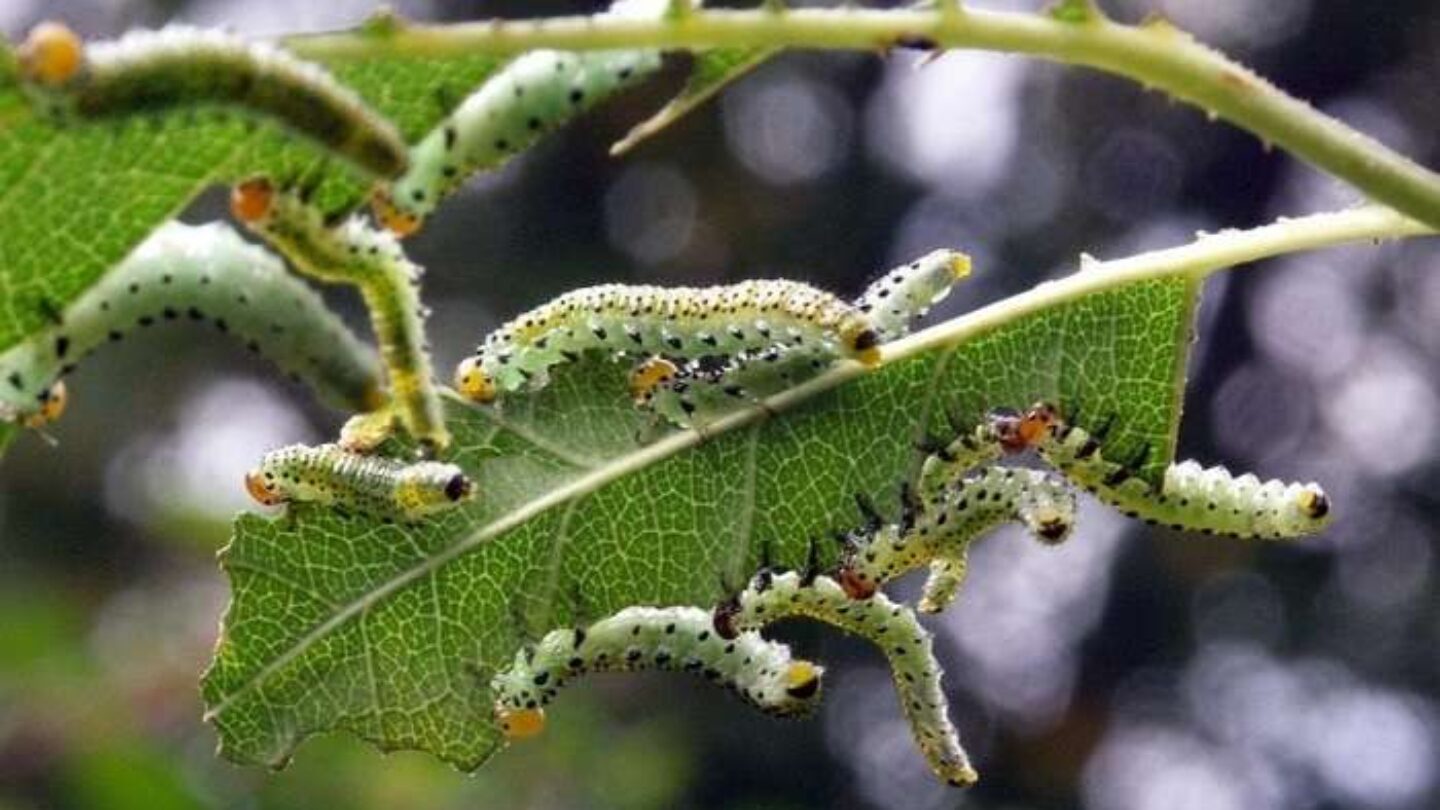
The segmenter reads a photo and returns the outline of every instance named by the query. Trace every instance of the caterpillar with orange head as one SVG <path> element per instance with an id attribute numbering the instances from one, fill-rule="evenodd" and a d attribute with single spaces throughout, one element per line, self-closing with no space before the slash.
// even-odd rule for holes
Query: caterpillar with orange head
<path id="1" fill-rule="evenodd" d="M 553 630 L 537 643 L 518 652 L 511 666 L 495 675 L 491 682 L 496 719 L 506 737 L 514 741 L 540 733 L 545 725 L 544 707 L 557 697 L 560 689 L 574 679 L 589 673 L 657 669 L 691 672 L 726 687 L 755 708 L 777 717 L 801 717 L 811 712 L 821 699 L 824 668 L 810 661 L 794 658 L 785 644 L 767 641 L 752 632 L 723 637 L 713 629 L 710 612 L 692 607 L 630 607 L 585 628 Z"/>
<path id="2" fill-rule="evenodd" d="M 119 341 L 133 330 L 169 324 L 202 324 L 232 336 L 315 390 L 322 400 L 346 411 L 367 411 L 379 407 L 384 398 L 380 370 L 373 351 L 341 322 L 314 291 L 288 273 L 278 258 L 249 243 L 224 224 L 198 226 L 170 223 L 160 228 L 70 305 L 53 313 L 52 324 L 0 354 L 0 418 L 39 427 L 59 417 L 67 400 L 62 378 L 99 347 Z"/>
<path id="3" fill-rule="evenodd" d="M 247 491 L 260 504 L 270 506 L 295 502 L 320 504 L 344 511 L 412 522 L 450 510 L 470 500 L 476 491 L 472 480 L 456 465 L 429 461 L 411 463 L 351 452 L 336 445 L 293 445 L 267 453 L 258 467 L 246 474 L 245 483 Z"/>
<path id="4" fill-rule="evenodd" d="M 389 121 L 371 111 L 362 99 L 318 66 L 296 58 L 274 46 L 251 42 L 221 31 L 174 26 L 155 31 L 134 31 L 111 43 L 86 44 L 64 24 L 49 22 L 36 26 L 18 50 L 18 61 L 27 88 L 45 110 L 62 120 L 100 120 L 154 113 L 185 107 L 218 106 L 279 123 L 315 141 L 371 177 L 396 177 L 408 166 L 408 147 Z"/>
<path id="5" fill-rule="evenodd" d="M 419 280 L 424 270 L 407 258 L 398 242 L 387 233 L 371 227 L 359 216 L 333 226 L 299 194 L 279 189 L 266 178 L 253 178 L 234 187 L 230 207 L 235 218 L 285 256 L 297 270 L 321 281 L 354 285 L 365 299 L 386 371 L 396 418 L 410 435 L 431 451 L 445 449 L 450 442 L 425 340 L 424 319 L 429 314 L 419 298 Z"/>

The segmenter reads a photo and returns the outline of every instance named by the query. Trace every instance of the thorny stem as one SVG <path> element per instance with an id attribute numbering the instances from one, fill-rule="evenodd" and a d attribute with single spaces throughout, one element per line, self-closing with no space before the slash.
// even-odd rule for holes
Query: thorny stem
<path id="1" fill-rule="evenodd" d="M 929 43 L 941 48 L 973 48 L 1025 54 L 1109 71 L 1165 92 L 1239 126 L 1354 185 L 1370 198 L 1440 228 L 1440 176 L 1275 87 L 1251 71 L 1158 18 L 1136 26 L 1115 23 L 1094 12 L 1080 22 L 1033 14 L 964 9 L 949 0 L 942 0 L 938 9 L 871 10 L 854 8 L 721 10 L 693 10 L 659 19 L 576 16 L 421 26 L 402 22 L 357 31 L 293 37 L 284 44 L 301 56 L 326 60 L 362 59 L 396 55 L 434 57 L 522 51 L 537 48 L 581 50 L 619 48 L 699 49 L 729 46 L 883 51 L 902 41 Z"/>

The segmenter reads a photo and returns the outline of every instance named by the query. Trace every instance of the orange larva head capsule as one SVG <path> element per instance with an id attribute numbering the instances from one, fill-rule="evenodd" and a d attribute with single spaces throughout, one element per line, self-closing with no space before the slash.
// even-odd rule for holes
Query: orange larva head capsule
<path id="1" fill-rule="evenodd" d="M 497 705 L 495 709 L 495 716 L 505 737 L 512 741 L 533 737 L 543 732 L 546 720 L 544 710 L 540 708 L 526 709 L 513 708 Z"/>
<path id="2" fill-rule="evenodd" d="M 262 177 L 242 181 L 232 189 L 230 204 L 232 215 L 241 222 L 249 224 L 259 222 L 271 212 L 276 192 L 274 185 L 269 179 Z"/>
<path id="3" fill-rule="evenodd" d="M 786 692 L 789 697 L 803 700 L 815 697 L 819 692 L 821 688 L 823 669 L 806 660 L 795 660 L 790 665 L 785 674 Z"/>
<path id="4" fill-rule="evenodd" d="M 371 193 L 371 208 L 374 216 L 381 226 L 388 230 L 398 238 L 406 238 L 419 230 L 422 222 L 418 216 L 402 211 L 394 204 L 388 189 L 380 185 Z"/>
<path id="5" fill-rule="evenodd" d="M 631 371 L 628 382 L 629 391 L 633 401 L 639 404 L 648 403 L 653 396 L 655 389 L 667 382 L 674 379 L 678 372 L 677 366 L 669 360 L 659 357 L 653 357 L 638 365 Z"/>
<path id="6" fill-rule="evenodd" d="M 50 86 L 58 86 L 67 83 L 79 72 L 84 60 L 83 43 L 77 34 L 62 23 L 47 20 L 34 27 L 18 50 L 18 58 L 22 72 L 29 80 Z"/>
<path id="7" fill-rule="evenodd" d="M 496 387 L 489 374 L 483 370 L 478 357 L 470 357 L 460 363 L 455 371 L 454 383 L 456 390 L 463 396 L 472 401 L 484 404 L 494 401 L 497 395 Z"/>
<path id="8" fill-rule="evenodd" d="M 262 505 L 271 506 L 281 504 L 284 499 L 280 494 L 267 480 L 264 474 L 258 469 L 253 469 L 245 475 L 245 486 L 247 491 L 253 499 Z"/>
<path id="9" fill-rule="evenodd" d="M 1060 415 L 1055 406 L 1046 402 L 1038 402 L 1025 412 L 1020 421 L 1018 433 L 1019 440 L 1027 447 L 1032 447 L 1042 440 L 1052 427 L 1060 421 Z"/>
<path id="10" fill-rule="evenodd" d="M 42 428 L 58 420 L 63 414 L 68 404 L 68 391 L 63 381 L 56 381 L 45 393 L 39 409 L 25 418 L 24 423 L 26 427 L 37 429 Z"/>

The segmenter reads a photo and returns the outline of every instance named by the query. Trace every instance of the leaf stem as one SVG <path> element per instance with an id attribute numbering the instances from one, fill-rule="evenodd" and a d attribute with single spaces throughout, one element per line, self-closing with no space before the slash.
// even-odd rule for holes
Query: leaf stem
<path id="1" fill-rule="evenodd" d="M 880 10 L 849 8 L 800 9 L 700 10 L 658 19 L 577 16 L 432 25 L 398 23 L 384 28 L 292 37 L 284 44 L 301 56 L 330 61 L 395 56 L 439 57 L 548 48 L 578 50 L 640 47 L 698 49 L 728 46 L 884 51 L 901 41 L 931 43 L 940 48 L 973 48 L 1025 54 L 1104 70 L 1163 91 L 1233 123 L 1354 185 L 1371 198 L 1431 225 L 1440 228 L 1440 176 L 1284 92 L 1249 70 L 1160 19 L 1135 26 L 1119 24 L 1096 15 L 1080 22 L 1033 14 L 960 9 L 958 4 L 942 3 L 942 8 Z"/>
<path id="2" fill-rule="evenodd" d="M 1110 261 L 1083 260 L 1079 271 L 937 325 L 882 347 L 882 366 L 969 341 L 1020 318 L 1095 294 L 1145 281 L 1188 278 L 1198 283 L 1214 272 L 1281 255 L 1368 240 L 1374 241 L 1437 234 L 1437 230 L 1386 208 L 1374 205 L 1289 219 L 1248 230 L 1229 230 L 1203 235 L 1190 244 Z M 782 411 L 867 372 L 859 363 L 845 362 L 819 377 L 767 400 L 764 404 L 770 411 Z M 756 408 L 725 417 L 707 429 L 719 432 L 763 417 L 766 409 Z"/>

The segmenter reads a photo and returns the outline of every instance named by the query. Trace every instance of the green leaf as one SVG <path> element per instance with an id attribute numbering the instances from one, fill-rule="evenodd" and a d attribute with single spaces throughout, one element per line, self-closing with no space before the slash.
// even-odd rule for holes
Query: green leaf
<path id="1" fill-rule="evenodd" d="M 62 308 L 163 222 L 177 213 L 206 187 L 262 172 L 285 178 L 325 172 L 316 201 L 329 211 L 354 206 L 366 189 L 360 180 L 317 148 L 295 139 L 273 123 L 256 124 L 223 110 L 181 111 L 129 120 L 57 127 L 34 117 L 15 84 L 8 51 L 0 62 L 0 351 L 45 324 L 45 305 Z M 418 138 L 503 61 L 500 57 L 481 55 L 440 61 L 405 57 L 388 57 L 331 65 L 338 79 L 356 89 L 381 114 L 391 118 L 410 141 Z"/>
<path id="2" fill-rule="evenodd" d="M 1179 397 L 1198 281 L 1178 277 L 1129 283 L 1077 299 L 1051 301 L 958 345 L 957 319 L 887 348 L 887 364 L 868 373 L 849 363 L 771 402 L 784 411 L 770 419 L 758 408 L 703 439 L 680 431 L 645 446 L 636 442 L 648 425 L 624 396 L 624 366 L 604 362 L 568 367 L 541 393 L 507 401 L 502 411 L 450 403 L 458 460 L 480 483 L 480 497 L 471 508 L 409 531 L 299 507 L 288 520 L 242 516 L 222 560 L 235 594 L 203 693 L 227 757 L 280 767 L 303 737 L 324 730 L 347 729 L 385 748 L 424 748 L 465 769 L 480 765 L 501 745 L 490 715 L 489 678 L 523 643 L 556 626 L 585 621 L 633 604 L 713 604 L 722 594 L 721 578 L 736 584 L 757 565 L 762 544 L 771 542 L 775 561 L 795 566 L 804 560 L 807 542 L 858 524 L 851 496 L 864 492 L 881 504 L 896 504 L 897 485 L 921 460 L 912 443 L 927 427 L 940 431 L 945 407 L 976 415 L 999 404 L 1022 407 L 1039 398 L 1083 404 L 1090 413 L 1116 416 L 1111 439 L 1120 457 L 1146 443 L 1155 448 L 1150 475 L 1171 459 L 1179 414 Z"/>
<path id="3" fill-rule="evenodd" d="M 661 109 L 649 118 L 634 127 L 619 141 L 611 146 L 611 155 L 625 154 L 644 141 L 649 140 L 735 81 L 739 79 L 781 51 L 777 48 L 753 47 L 708 50 L 694 55 L 690 75 L 681 91 Z"/>

